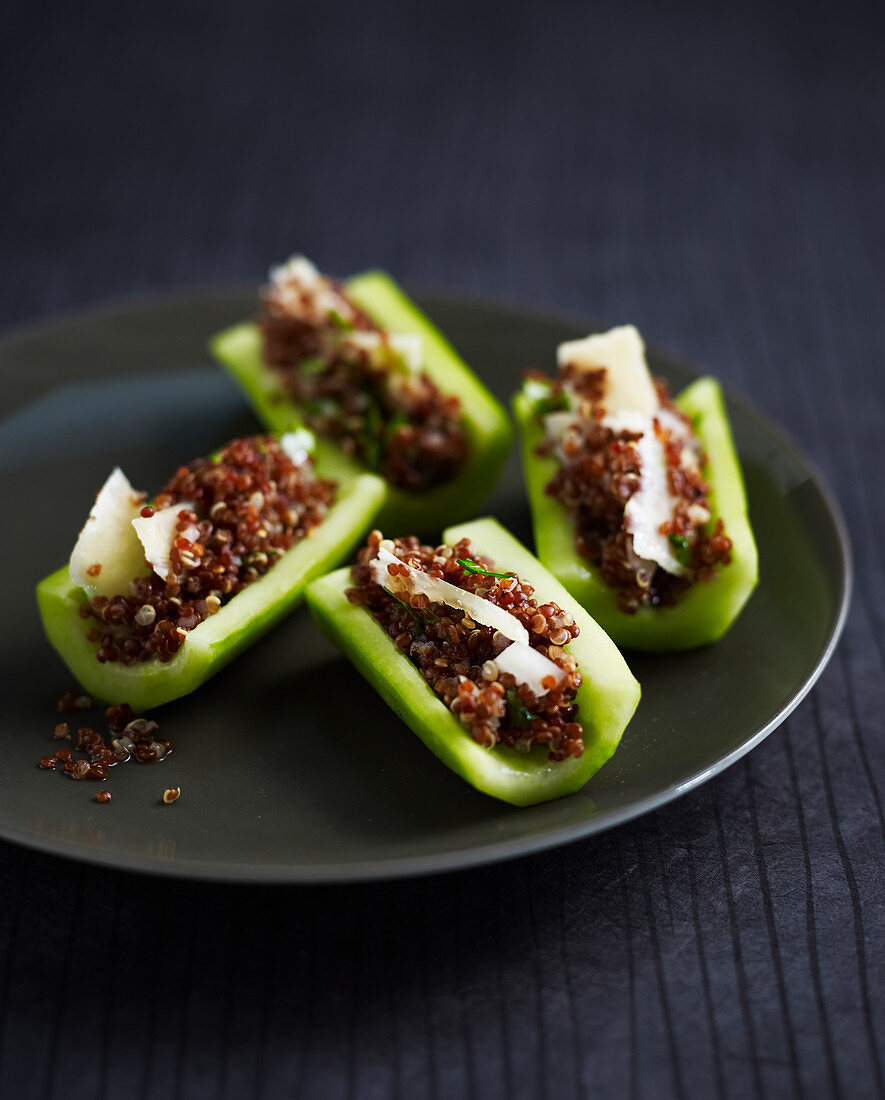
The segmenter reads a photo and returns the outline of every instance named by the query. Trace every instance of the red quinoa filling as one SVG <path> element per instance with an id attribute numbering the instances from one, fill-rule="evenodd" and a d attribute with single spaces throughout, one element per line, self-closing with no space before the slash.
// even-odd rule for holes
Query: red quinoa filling
<path id="1" fill-rule="evenodd" d="M 562 504 L 574 523 L 577 552 L 598 568 L 605 583 L 616 590 L 620 610 L 631 615 L 641 607 L 673 606 L 693 584 L 712 581 L 719 567 L 731 561 L 732 542 L 725 533 L 721 519 L 710 525 L 709 486 L 702 477 L 707 460 L 694 433 L 692 421 L 675 406 L 665 380 L 654 378 L 661 409 L 677 418 L 682 429 L 677 433 L 660 419 L 653 418 L 654 431 L 663 449 L 668 487 L 675 501 L 670 519 L 660 526 L 660 533 L 668 536 L 674 556 L 685 571 L 679 577 L 635 553 L 632 534 L 626 529 L 625 509 L 629 500 L 642 486 L 642 468 L 636 444 L 643 433 L 614 430 L 604 424 L 605 410 L 598 402 L 603 398 L 605 370 L 578 371 L 566 364 L 559 373 L 541 412 L 568 408 L 564 387 L 567 382 L 577 393 L 582 405 L 558 446 L 548 438 L 538 448 L 539 455 L 556 455 L 560 466 L 545 491 Z"/>
<path id="2" fill-rule="evenodd" d="M 552 762 L 583 755 L 584 743 L 575 697 L 582 678 L 574 659 L 563 649 L 580 631 L 570 613 L 552 603 L 537 604 L 532 586 L 512 574 L 495 573 L 494 564 L 477 553 L 467 539 L 452 546 L 423 546 L 416 537 L 384 539 L 378 530 L 371 534 L 350 574 L 355 585 L 346 592 L 351 603 L 366 607 L 480 746 L 491 748 L 500 743 L 523 752 L 544 745 Z M 557 665 L 565 675 L 560 684 L 539 697 L 510 673 L 500 671 L 495 660 L 511 641 L 490 627 L 476 622 L 463 610 L 430 601 L 426 593 L 415 593 L 405 602 L 374 581 L 370 564 L 377 556 L 381 546 L 409 565 L 483 598 L 511 613 L 528 631 L 531 647 Z M 458 560 L 473 562 L 468 570 Z"/>
<path id="3" fill-rule="evenodd" d="M 194 509 L 183 508 L 178 517 L 177 534 L 171 550 L 171 568 L 167 581 L 155 573 L 133 579 L 126 594 L 109 597 L 97 596 L 81 605 L 80 614 L 99 623 L 90 632 L 90 640 L 99 643 L 97 657 L 100 662 L 117 661 L 129 665 L 156 657 L 165 662 L 175 656 L 190 630 L 215 613 L 245 587 L 265 575 L 285 552 L 308 535 L 324 518 L 335 497 L 336 482 L 313 477 L 310 460 L 296 464 L 271 435 L 235 440 L 210 457 L 200 458 L 180 468 L 150 505 L 141 510 L 143 517 L 182 501 L 194 504 Z M 195 525 L 196 537 L 188 538 L 182 533 Z"/>
<path id="4" fill-rule="evenodd" d="M 263 338 L 263 353 L 266 364 L 276 370 L 307 424 L 316 432 L 335 441 L 346 452 L 402 490 L 419 491 L 452 479 L 465 461 L 469 444 L 461 420 L 461 405 L 458 396 L 443 394 L 426 373 L 410 373 L 397 363 L 388 335 L 348 298 L 340 284 L 326 279 L 325 284 L 340 300 L 342 311 L 317 309 L 308 289 L 298 295 L 274 282 L 263 292 L 258 322 Z M 351 337 L 364 332 L 380 336 L 380 350 L 369 351 Z"/>

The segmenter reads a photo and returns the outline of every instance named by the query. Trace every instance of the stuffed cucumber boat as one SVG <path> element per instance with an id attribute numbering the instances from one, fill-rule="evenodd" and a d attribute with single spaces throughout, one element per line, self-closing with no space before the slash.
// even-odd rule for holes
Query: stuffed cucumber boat
<path id="1" fill-rule="evenodd" d="M 538 557 L 620 646 L 645 650 L 680 650 L 715 642 L 730 628 L 749 598 L 758 580 L 757 552 L 748 517 L 746 494 L 721 389 L 713 378 L 700 378 L 672 400 L 664 382 L 649 375 L 643 342 L 633 326 L 627 326 L 559 346 L 557 377 L 530 376 L 514 401 Z"/>
<path id="2" fill-rule="evenodd" d="M 366 471 L 377 473 L 387 483 L 388 499 L 378 522 L 400 530 L 437 530 L 440 517 L 458 519 L 474 513 L 494 485 L 511 443 L 512 431 L 505 411 L 439 332 L 386 274 L 374 270 L 340 284 L 321 273 L 305 257 L 297 256 L 275 269 L 261 295 L 258 320 L 233 326 L 212 338 L 211 350 L 241 388 L 266 428 L 280 433 L 304 424 L 318 435 L 316 456 L 319 472 L 342 481 Z"/>
<path id="3" fill-rule="evenodd" d="M 527 549 L 493 519 L 487 518 L 447 528 L 438 547 L 422 545 L 417 538 L 384 539 L 379 531 L 373 532 L 354 565 L 312 582 L 307 591 L 307 603 L 319 627 L 341 649 L 388 704 L 445 764 L 482 792 L 521 807 L 576 792 L 611 757 L 639 701 L 640 688 L 613 642 Z"/>
<path id="4" fill-rule="evenodd" d="M 294 607 L 308 582 L 345 558 L 365 533 L 384 498 L 383 482 L 366 473 L 341 485 L 315 475 L 309 453 L 313 440 L 308 432 L 236 440 L 212 455 L 182 467 L 152 502 L 134 490 L 119 468 L 113 472 L 99 493 L 68 564 L 40 582 L 36 595 L 46 635 L 83 688 L 92 696 L 142 712 L 191 692 L 255 641 Z"/>

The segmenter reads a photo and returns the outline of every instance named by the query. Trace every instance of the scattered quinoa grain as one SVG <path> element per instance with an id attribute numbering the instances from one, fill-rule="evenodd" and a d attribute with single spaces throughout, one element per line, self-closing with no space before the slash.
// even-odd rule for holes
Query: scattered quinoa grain
<path id="1" fill-rule="evenodd" d="M 65 691 L 60 697 L 57 706 L 59 711 L 69 713 L 78 710 L 89 710 L 92 706 L 92 701 L 89 696 L 74 690 Z"/>
<path id="2" fill-rule="evenodd" d="M 176 801 L 180 796 L 181 792 L 180 787 L 166 789 L 163 794 L 162 798 L 163 804 L 170 804 Z"/>
<path id="3" fill-rule="evenodd" d="M 157 736 L 159 727 L 155 721 L 142 716 L 136 716 L 128 704 L 110 705 L 105 712 L 109 732 L 104 736 L 92 726 L 81 726 L 73 739 L 67 723 L 58 723 L 54 730 L 54 738 L 71 740 L 72 747 L 60 747 L 55 754 L 41 758 L 38 765 L 45 770 L 58 770 L 77 780 L 87 779 L 99 782 L 107 779 L 109 769 L 134 757 L 143 764 L 163 760 L 173 750 L 170 740 Z M 80 758 L 74 757 L 74 752 L 82 754 Z"/>
<path id="4" fill-rule="evenodd" d="M 99 790 L 95 796 L 95 801 L 98 803 L 109 803 L 112 799 L 112 793 L 106 790 Z"/>

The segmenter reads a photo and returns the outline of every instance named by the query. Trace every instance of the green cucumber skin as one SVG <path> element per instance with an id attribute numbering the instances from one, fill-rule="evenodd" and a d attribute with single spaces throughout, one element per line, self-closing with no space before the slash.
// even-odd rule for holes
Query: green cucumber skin
<path id="1" fill-rule="evenodd" d="M 720 385 L 716 380 L 705 376 L 686 388 L 675 401 L 681 410 L 694 419 L 697 433 L 710 461 L 704 475 L 711 487 L 711 503 L 714 521 L 720 517 L 734 545 L 732 562 L 721 569 L 713 581 L 692 586 L 673 608 L 640 608 L 634 616 L 619 611 L 615 591 L 603 582 L 596 569 L 576 553 L 572 523 L 560 503 L 545 493 L 545 487 L 556 471 L 556 460 L 535 454 L 543 432 L 524 393 L 517 393 L 512 404 L 521 439 L 524 477 L 532 514 L 537 556 L 620 647 L 650 651 L 686 650 L 717 641 L 730 629 L 758 582 L 758 555 L 748 516 L 745 488 Z"/>
<path id="2" fill-rule="evenodd" d="M 415 666 L 399 651 L 382 627 L 364 609 L 350 604 L 344 593 L 351 584 L 348 567 L 313 582 L 306 591 L 307 604 L 319 628 L 339 647 L 391 708 L 443 762 L 479 791 L 514 805 L 525 806 L 575 793 L 612 756 L 639 701 L 640 689 L 620 653 L 604 632 L 533 556 L 494 519 L 486 518 L 446 529 L 442 541 L 451 544 L 467 536 L 481 553 L 533 585 L 542 601 L 552 600 L 573 614 L 581 633 L 567 648 L 579 663 L 584 679 L 577 696 L 579 718 L 585 729 L 585 751 L 581 759 L 550 763 L 545 749 L 536 749 L 526 756 L 502 745 L 488 751 L 475 743 L 454 715 L 434 693 Z"/>
<path id="3" fill-rule="evenodd" d="M 386 493 L 382 480 L 366 473 L 344 486 L 321 524 L 282 557 L 265 576 L 246 588 L 214 615 L 192 630 L 174 659 L 164 663 L 155 659 L 127 667 L 117 662 L 101 664 L 95 656 L 98 647 L 86 637 L 95 621 L 82 619 L 78 611 L 85 598 L 82 590 L 72 582 L 66 565 L 37 584 L 36 596 L 46 635 L 86 693 L 108 703 L 129 703 L 136 712 L 148 710 L 190 693 L 256 641 L 295 607 L 308 583 L 348 556 L 370 527 Z"/>
<path id="4" fill-rule="evenodd" d="M 441 517 L 455 520 L 473 515 L 493 487 L 512 445 L 512 426 L 505 410 L 471 371 L 429 319 L 423 315 L 386 273 L 372 270 L 347 281 L 345 288 L 350 298 L 383 327 L 392 331 L 416 333 L 424 340 L 426 372 L 444 393 L 456 394 L 462 401 L 463 422 L 470 444 L 467 461 L 455 480 L 422 493 L 410 493 L 388 486 L 388 499 L 377 520 L 382 529 L 420 534 L 438 530 Z M 276 376 L 262 361 L 260 333 L 255 325 L 246 322 L 214 335 L 209 349 L 242 389 L 258 418 L 273 432 L 286 431 L 302 423 L 297 406 L 291 401 Z M 326 476 L 343 479 L 364 471 L 364 467 L 342 454 L 332 441 L 318 439 L 316 454 L 318 469 Z"/>

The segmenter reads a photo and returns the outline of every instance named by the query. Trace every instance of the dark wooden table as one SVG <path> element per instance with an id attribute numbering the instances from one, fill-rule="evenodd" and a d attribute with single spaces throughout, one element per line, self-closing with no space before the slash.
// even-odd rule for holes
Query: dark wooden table
<path id="1" fill-rule="evenodd" d="M 337 273 L 383 264 L 405 282 L 435 285 L 641 327 L 647 336 L 741 388 L 814 454 L 845 508 L 855 543 L 858 590 L 840 649 L 812 695 L 766 743 L 709 785 L 627 827 L 538 857 L 443 877 L 348 888 L 242 888 L 170 882 L 79 866 L 0 843 L 0 1097 L 533 1097 L 882 1096 L 885 1047 L 885 738 L 885 587 L 882 492 L 885 95 L 881 9 L 856 5 L 706 5 L 662 4 L 445 5 L 78 5 L 14 3 L 3 15 L 0 321 L 6 328 L 122 293 L 258 279 L 269 263 L 299 249 Z"/>

